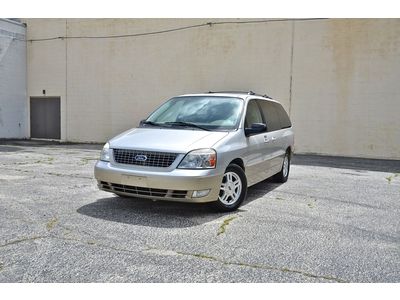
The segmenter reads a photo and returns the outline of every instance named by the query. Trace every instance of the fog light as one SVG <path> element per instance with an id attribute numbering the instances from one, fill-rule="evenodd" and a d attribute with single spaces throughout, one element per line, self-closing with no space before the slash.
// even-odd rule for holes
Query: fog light
<path id="1" fill-rule="evenodd" d="M 208 195 L 210 191 L 210 189 L 206 189 L 208 190 L 195 190 L 192 195 L 193 198 L 197 198 L 204 197 Z"/>

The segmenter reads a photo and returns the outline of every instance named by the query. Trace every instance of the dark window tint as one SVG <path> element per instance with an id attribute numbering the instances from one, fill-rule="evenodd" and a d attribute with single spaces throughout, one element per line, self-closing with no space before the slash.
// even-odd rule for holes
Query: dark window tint
<path id="1" fill-rule="evenodd" d="M 248 103 L 245 120 L 245 127 L 248 128 L 254 123 L 263 123 L 263 121 L 261 113 L 257 104 L 255 100 L 250 100 Z"/>
<path id="2" fill-rule="evenodd" d="M 278 113 L 275 107 L 274 102 L 259 100 L 259 103 L 262 111 L 264 115 L 264 117 L 267 127 L 268 132 L 277 130 L 281 129 L 281 126 Z"/>
<path id="3" fill-rule="evenodd" d="M 283 105 L 277 104 L 279 103 L 274 103 L 276 107 L 275 106 L 276 110 L 277 110 L 281 125 L 281 128 L 288 128 L 292 126 L 288 115 L 282 106 Z"/>

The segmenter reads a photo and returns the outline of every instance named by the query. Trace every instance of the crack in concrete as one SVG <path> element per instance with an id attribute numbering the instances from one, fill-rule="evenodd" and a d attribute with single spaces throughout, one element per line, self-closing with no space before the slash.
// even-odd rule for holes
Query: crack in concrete
<path id="1" fill-rule="evenodd" d="M 305 271 L 286 268 L 287 267 L 276 267 L 268 265 L 253 264 L 242 262 L 227 261 L 207 254 L 186 252 L 170 250 L 161 250 L 153 247 L 147 246 L 147 248 L 143 250 L 137 251 L 124 248 L 111 246 L 100 243 L 94 240 L 87 240 L 87 241 L 77 238 L 67 237 L 63 237 L 55 235 L 46 235 L 44 236 L 36 236 L 23 238 L 9 242 L 0 246 L 3 247 L 24 242 L 47 238 L 50 238 L 67 241 L 74 241 L 83 244 L 108 249 L 110 250 L 132 254 L 136 254 L 140 253 L 144 254 L 161 255 L 169 255 L 174 254 L 189 257 L 208 260 L 220 263 L 224 265 L 230 266 L 249 267 L 247 268 L 259 269 L 283 272 L 302 275 L 306 277 L 318 279 L 323 279 L 340 283 L 346 283 L 347 281 L 333 276 L 325 275 L 317 275 Z M 0 270 L 2 269 L 2 265 L 0 265 Z"/>
<path id="2" fill-rule="evenodd" d="M 327 275 L 316 275 L 305 271 L 286 268 L 284 267 L 280 268 L 267 265 L 249 264 L 250 263 L 236 262 L 226 261 L 222 259 L 211 256 L 204 254 L 193 253 L 183 252 L 175 252 L 180 255 L 198 258 L 203 259 L 211 260 L 220 263 L 224 265 L 229 265 L 259 269 L 269 270 L 290 273 L 297 274 L 312 278 L 319 279 L 323 279 L 340 283 L 347 283 L 348 281 L 335 277 Z"/>
<path id="3" fill-rule="evenodd" d="M 77 174 L 67 174 L 51 172 L 44 172 L 40 174 L 43 174 L 52 176 L 65 177 L 75 178 L 88 179 L 93 179 L 93 177 L 86 176 L 82 176 Z M 18 169 L 10 168 L 2 168 L 5 170 L 21 172 L 26 173 L 31 173 L 35 174 L 36 172 L 29 170 Z"/>
<path id="4" fill-rule="evenodd" d="M 226 228 L 230 223 L 232 221 L 238 217 L 236 216 L 231 216 L 229 217 L 224 219 L 222 224 L 220 225 L 217 235 L 218 237 L 221 234 L 225 233 L 226 229 Z"/>
<path id="5" fill-rule="evenodd" d="M 73 241 L 86 245 L 94 246 L 112 250 L 120 252 L 124 252 L 132 254 L 133 253 L 137 254 L 138 253 L 149 250 L 150 248 L 144 250 L 140 250 L 138 251 L 115 247 L 100 243 L 94 240 L 83 240 L 78 238 L 68 237 L 64 237 L 53 235 L 50 236 L 50 238 L 67 241 Z"/>
<path id="6" fill-rule="evenodd" d="M 49 236 L 50 235 L 45 235 L 43 236 L 37 236 L 22 238 L 8 242 L 4 244 L 0 245 L 0 248 L 24 242 L 37 240 L 40 239 L 48 238 Z"/>

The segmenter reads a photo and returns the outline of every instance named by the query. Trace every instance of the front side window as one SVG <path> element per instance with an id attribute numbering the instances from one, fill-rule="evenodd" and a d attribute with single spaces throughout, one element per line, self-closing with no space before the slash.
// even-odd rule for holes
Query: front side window
<path id="1" fill-rule="evenodd" d="M 250 128 L 252 124 L 257 123 L 263 123 L 263 121 L 261 113 L 259 108 L 255 100 L 250 100 L 248 103 L 245 120 L 245 128 Z"/>
<path id="2" fill-rule="evenodd" d="M 185 96 L 181 97 L 172 98 L 160 107 L 153 113 L 149 117 L 146 122 L 158 125 L 171 126 L 170 127 L 188 124 L 195 125 L 210 130 L 232 130 L 237 128 L 239 123 L 243 104 L 243 99 L 232 97 L 208 96 Z"/>

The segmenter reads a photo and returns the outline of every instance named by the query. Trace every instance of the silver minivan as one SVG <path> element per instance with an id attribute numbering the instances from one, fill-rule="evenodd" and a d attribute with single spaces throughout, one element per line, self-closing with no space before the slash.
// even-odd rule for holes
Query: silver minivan
<path id="1" fill-rule="evenodd" d="M 248 187 L 273 176 L 277 182 L 286 182 L 289 175 L 290 162 L 294 144 L 294 136 L 290 119 L 280 103 L 266 96 L 262 96 L 249 92 L 210 92 L 203 94 L 191 94 L 174 97 L 163 104 L 146 119 L 140 122 L 139 127 L 131 129 L 113 138 L 106 143 L 101 153 L 100 159 L 95 166 L 95 175 L 100 189 L 124 197 L 128 196 L 161 200 L 192 202 L 211 202 L 221 211 L 231 211 L 237 209 L 246 197 Z"/>

